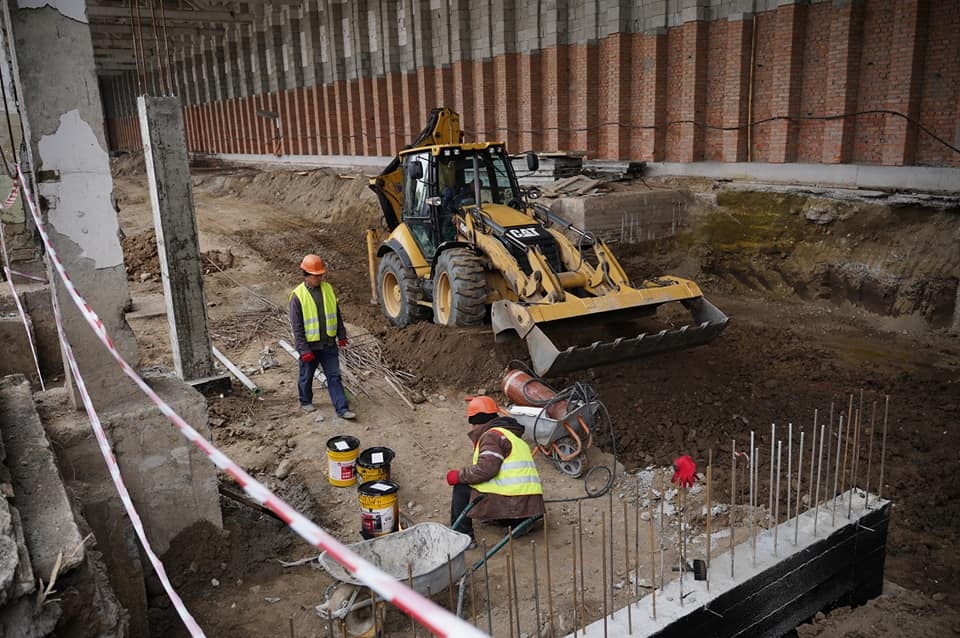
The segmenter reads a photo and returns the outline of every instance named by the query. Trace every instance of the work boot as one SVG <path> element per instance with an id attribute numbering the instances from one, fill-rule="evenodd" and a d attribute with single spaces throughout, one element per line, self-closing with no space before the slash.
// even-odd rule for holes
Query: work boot
<path id="1" fill-rule="evenodd" d="M 315 412 L 316 410 L 315 406 L 312 404 L 301 404 L 300 408 L 303 412 L 310 413 Z"/>
<path id="2" fill-rule="evenodd" d="M 356 418 L 356 414 L 352 410 L 347 410 L 342 413 L 338 415 L 342 419 L 349 420 L 353 420 Z"/>

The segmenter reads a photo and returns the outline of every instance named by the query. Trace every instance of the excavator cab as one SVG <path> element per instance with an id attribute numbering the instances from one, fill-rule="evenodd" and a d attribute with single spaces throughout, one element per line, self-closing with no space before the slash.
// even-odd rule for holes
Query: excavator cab
<path id="1" fill-rule="evenodd" d="M 723 331 L 729 318 L 707 301 L 694 282 L 665 275 L 633 284 L 605 242 L 565 221 L 537 201 L 539 190 L 520 186 L 510 157 L 501 142 L 463 143 L 456 112 L 436 108 L 419 138 L 369 183 L 380 201 L 387 232 L 368 231 L 371 287 L 389 321 L 398 327 L 432 316 L 434 323 L 453 326 L 479 325 L 489 321 L 498 341 L 520 338 L 526 342 L 535 373 L 546 376 L 709 342 Z M 645 322 L 666 304 L 682 306 L 694 321 L 678 328 L 648 329 Z M 536 171 L 538 160 L 533 153 L 527 155 L 527 169 Z"/>

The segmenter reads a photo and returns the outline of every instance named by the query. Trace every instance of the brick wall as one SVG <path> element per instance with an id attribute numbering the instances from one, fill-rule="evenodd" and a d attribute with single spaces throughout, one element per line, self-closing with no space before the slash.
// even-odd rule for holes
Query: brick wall
<path id="1" fill-rule="evenodd" d="M 279 112 L 281 153 L 392 155 L 420 131 L 431 108 L 445 104 L 460 112 L 467 139 L 503 139 L 511 150 L 583 150 L 592 158 L 628 160 L 809 162 L 960 167 L 960 155 L 943 144 L 960 144 L 960 4 L 955 0 L 867 0 L 860 2 L 791 3 L 753 15 L 743 14 L 710 22 L 699 20 L 639 33 L 617 33 L 601 38 L 478 59 L 444 60 L 435 50 L 428 67 L 335 81 L 231 99 L 212 99 L 226 94 L 204 80 L 202 55 L 188 56 L 179 75 L 186 89 L 184 110 L 188 147 L 193 152 L 272 153 L 278 149 L 276 122 L 256 115 L 258 109 Z M 102 79 L 111 148 L 140 148 L 132 76 Z M 568 42 L 576 33 L 557 34 L 554 42 Z M 458 54 L 469 54 L 470 46 L 456 46 Z M 920 130 L 918 121 L 941 141 Z"/>

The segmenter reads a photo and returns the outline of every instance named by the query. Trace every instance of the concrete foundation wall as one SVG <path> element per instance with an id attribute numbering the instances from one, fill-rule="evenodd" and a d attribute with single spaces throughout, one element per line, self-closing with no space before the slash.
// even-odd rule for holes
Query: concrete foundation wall
<path id="1" fill-rule="evenodd" d="M 232 25 L 220 36 L 203 37 L 177 50 L 174 83 L 184 104 L 189 149 L 193 152 L 390 155 L 418 133 L 430 108 L 444 104 L 460 112 L 469 139 L 504 139 L 513 150 L 581 150 L 593 158 L 683 162 L 741 161 L 960 166 L 960 156 L 946 145 L 958 143 L 960 64 L 960 15 L 954 2 L 721 1 L 549 2 L 418 0 L 408 3 L 344 3 L 322 0 L 319 5 L 268 10 L 249 25 Z M 132 74 L 102 79 L 111 149 L 140 149 L 135 104 L 136 82 Z M 279 121 L 259 117 L 256 110 L 276 111 Z"/>

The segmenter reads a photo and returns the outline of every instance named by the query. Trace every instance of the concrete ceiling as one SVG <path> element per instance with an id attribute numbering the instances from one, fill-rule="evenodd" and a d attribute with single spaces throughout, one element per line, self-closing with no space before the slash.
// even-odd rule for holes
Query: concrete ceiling
<path id="1" fill-rule="evenodd" d="M 266 13 L 274 11 L 273 6 L 295 5 L 298 13 L 302 0 L 249 0 L 243 3 L 218 0 L 87 0 L 87 13 L 92 36 L 98 75 L 110 75 L 137 70 L 137 60 L 149 70 L 159 71 L 159 64 L 170 64 L 179 59 L 184 51 L 188 52 L 202 43 L 208 48 L 212 42 L 223 42 L 226 37 L 237 37 L 238 29 L 249 28 Z"/>

